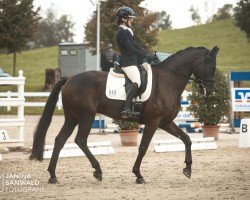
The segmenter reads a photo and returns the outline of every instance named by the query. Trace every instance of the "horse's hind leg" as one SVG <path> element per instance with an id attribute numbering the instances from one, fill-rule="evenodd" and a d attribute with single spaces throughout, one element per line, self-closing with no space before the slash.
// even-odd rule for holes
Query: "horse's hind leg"
<path id="1" fill-rule="evenodd" d="M 184 132 L 173 122 L 170 123 L 168 123 L 161 125 L 160 124 L 160 128 L 166 131 L 172 135 L 182 140 L 185 145 L 185 158 L 186 168 L 183 169 L 183 174 L 189 178 L 191 177 L 191 170 L 192 160 L 191 147 L 192 143 L 189 136 Z"/>
<path id="2" fill-rule="evenodd" d="M 98 162 L 89 149 L 87 145 L 87 139 L 90 132 L 95 115 L 95 113 L 89 113 L 89 114 L 85 112 L 83 116 L 81 117 L 81 121 L 79 124 L 78 131 L 75 140 L 75 142 L 80 148 L 84 153 L 89 160 L 92 166 L 95 170 L 95 171 L 93 174 L 96 179 L 100 181 L 102 180 L 102 170 L 101 170 L 99 162 Z"/>
<path id="3" fill-rule="evenodd" d="M 70 136 L 72 133 L 74 129 L 77 124 L 72 118 L 68 117 L 65 116 L 65 120 L 64 124 L 59 133 L 55 139 L 55 142 L 53 151 L 52 155 L 48 169 L 49 172 L 51 177 L 50 178 L 48 182 L 51 183 L 57 183 L 58 181 L 55 174 L 55 171 L 58 159 L 60 152 L 67 140 Z"/>

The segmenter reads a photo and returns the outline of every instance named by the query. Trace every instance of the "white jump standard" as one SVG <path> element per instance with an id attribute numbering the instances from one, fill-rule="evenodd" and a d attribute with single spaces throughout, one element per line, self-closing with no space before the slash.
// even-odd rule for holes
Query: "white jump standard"
<path id="1" fill-rule="evenodd" d="M 154 147 L 154 151 L 158 153 L 176 151 L 185 151 L 185 146 L 181 140 L 179 139 L 169 139 L 167 140 L 155 140 L 153 141 Z M 213 137 L 208 137 L 206 138 L 190 138 L 192 142 L 192 150 L 196 150 L 213 149 L 217 149 L 217 145 Z"/>
<path id="2" fill-rule="evenodd" d="M 114 150 L 112 146 L 110 141 L 106 141 L 102 142 L 92 142 L 88 143 L 88 146 L 93 155 L 101 155 L 114 154 Z M 59 155 L 59 157 L 72 157 L 85 156 L 85 155 L 81 149 L 75 144 L 74 143 L 72 144 L 65 144 Z M 54 146 L 55 145 L 45 145 L 44 158 L 45 159 L 51 158 Z"/>

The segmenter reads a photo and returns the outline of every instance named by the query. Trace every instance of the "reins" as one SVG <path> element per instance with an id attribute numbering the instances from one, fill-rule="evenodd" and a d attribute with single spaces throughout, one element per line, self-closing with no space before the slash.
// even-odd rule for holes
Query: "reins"
<path id="1" fill-rule="evenodd" d="M 206 96 L 206 88 L 202 79 L 193 78 L 182 74 L 170 68 L 167 68 L 167 69 L 176 74 L 180 76 L 184 77 L 189 80 L 191 80 L 197 83 L 199 87 L 201 87 L 204 93 L 204 96 Z"/>
<path id="2" fill-rule="evenodd" d="M 166 67 L 169 71 L 173 72 L 173 73 L 183 77 L 189 80 L 191 80 L 197 83 L 199 87 L 201 87 L 204 93 L 205 98 L 206 96 L 206 88 L 202 79 L 193 78 L 191 77 L 178 72 L 176 70 Z M 161 62 L 159 60 L 155 60 L 154 66 L 156 67 L 160 67 L 159 66 Z M 209 82 L 213 80 L 207 80 Z M 200 62 L 199 64 L 196 66 L 199 66 Z M 158 77 L 158 73 L 156 76 Z M 204 62 L 203 60 L 202 62 Z"/>
<path id="3" fill-rule="evenodd" d="M 208 96 L 207 95 L 207 91 L 205 86 L 204 81 L 207 82 L 213 82 L 214 80 L 208 77 L 206 77 L 207 65 L 207 61 L 209 60 L 213 60 L 211 56 L 208 54 L 207 53 L 205 60 L 204 60 L 198 64 L 196 64 L 195 69 L 200 66 L 201 63 L 204 62 L 206 63 L 204 71 L 204 80 L 195 78 L 189 77 L 192 75 L 190 74 L 189 76 L 178 72 L 175 70 L 171 68 L 167 67 L 165 68 L 167 69 L 173 73 L 182 77 L 183 77 L 188 80 L 191 80 L 197 83 L 199 87 L 203 90 L 204 97 Z M 159 60 L 152 60 L 151 66 L 158 68 L 162 62 L 158 59 Z M 156 73 L 156 78 L 158 78 L 158 70 Z M 154 91 L 154 96 L 156 95 L 156 91 Z M 190 48 L 186 50 L 191 50 Z M 178 51 L 177 53 L 174 55 L 177 55 Z M 155 99 L 152 100 L 155 101 Z M 184 52 L 183 50 L 182 53 Z M 156 55 L 156 52 L 155 53 Z"/>

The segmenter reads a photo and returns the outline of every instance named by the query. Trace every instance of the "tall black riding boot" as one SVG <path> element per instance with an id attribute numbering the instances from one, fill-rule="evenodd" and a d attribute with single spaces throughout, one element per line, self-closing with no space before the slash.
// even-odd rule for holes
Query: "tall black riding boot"
<path id="1" fill-rule="evenodd" d="M 121 111 L 122 117 L 123 118 L 128 118 L 133 116 L 133 113 L 131 109 L 132 109 L 132 101 L 136 94 L 138 89 L 138 85 L 137 83 L 133 83 L 130 88 L 127 95 L 125 104 L 122 113 Z"/>

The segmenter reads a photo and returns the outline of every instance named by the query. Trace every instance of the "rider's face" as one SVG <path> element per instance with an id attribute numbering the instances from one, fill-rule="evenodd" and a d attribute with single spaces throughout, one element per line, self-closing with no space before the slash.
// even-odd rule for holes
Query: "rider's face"
<path id="1" fill-rule="evenodd" d="M 128 18 L 128 22 L 127 22 L 129 26 L 131 26 L 133 22 L 133 18 Z"/>
<path id="2" fill-rule="evenodd" d="M 122 18 L 122 21 L 128 25 L 130 27 L 131 26 L 133 22 L 133 18 Z"/>

